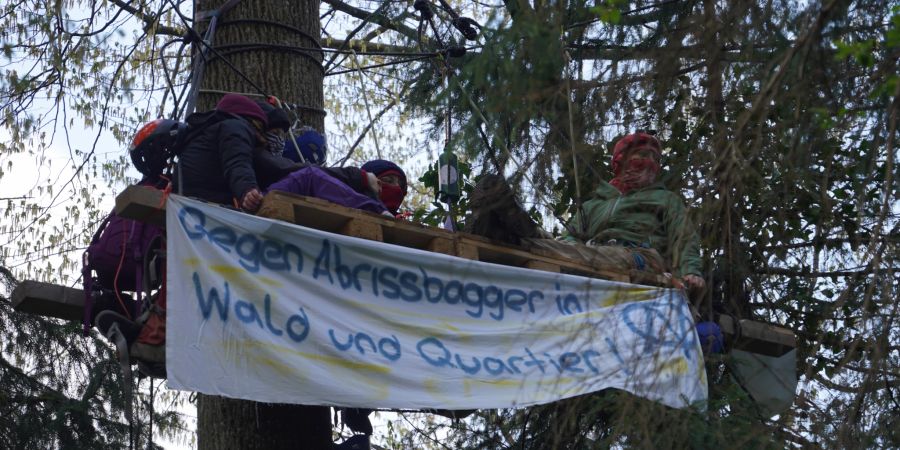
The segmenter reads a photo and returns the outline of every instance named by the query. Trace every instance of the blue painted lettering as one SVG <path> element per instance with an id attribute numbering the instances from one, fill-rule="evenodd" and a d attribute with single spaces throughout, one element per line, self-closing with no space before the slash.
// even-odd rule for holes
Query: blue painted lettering
<path id="1" fill-rule="evenodd" d="M 288 320 L 286 324 L 286 330 L 289 337 L 296 342 L 302 342 L 308 336 L 310 329 L 308 318 L 303 308 L 299 308 L 300 314 L 293 314 Z M 300 332 L 295 331 L 295 327 L 299 326 L 301 330 Z"/>
<path id="2" fill-rule="evenodd" d="M 220 299 L 217 288 L 210 288 L 208 297 L 204 297 L 203 290 L 198 272 L 194 272 L 192 278 L 195 286 L 195 290 L 199 305 L 204 319 L 209 319 L 214 305 L 222 322 L 227 321 L 230 301 L 230 292 L 228 282 L 224 283 L 224 298 Z"/>
<path id="3" fill-rule="evenodd" d="M 326 239 L 323 239 L 321 249 L 315 263 L 313 274 L 313 279 L 318 279 L 321 274 L 326 275 L 330 284 L 335 284 L 330 269 L 330 241 Z"/>

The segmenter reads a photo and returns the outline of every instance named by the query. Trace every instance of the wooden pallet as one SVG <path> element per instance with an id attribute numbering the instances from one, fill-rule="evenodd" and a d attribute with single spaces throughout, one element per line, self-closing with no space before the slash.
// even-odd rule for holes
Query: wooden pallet
<path id="1" fill-rule="evenodd" d="M 319 199 L 280 192 L 272 192 L 266 195 L 258 215 L 321 230 L 492 263 L 648 285 L 668 286 L 668 280 L 663 277 L 636 271 L 624 272 L 589 266 L 557 257 L 547 252 L 529 252 L 524 249 L 491 241 L 478 236 L 451 232 L 344 207 Z M 25 281 L 13 293 L 13 306 L 20 311 L 69 320 L 81 320 L 84 298 L 81 290 L 43 283 Z M 717 319 L 726 340 L 732 347 L 771 356 L 781 356 L 797 346 L 793 331 L 779 326 L 747 320 L 739 320 L 723 315 Z M 121 216 L 164 227 L 165 223 L 164 197 L 160 191 L 132 185 L 116 198 L 115 212 Z"/>
<path id="2" fill-rule="evenodd" d="M 661 276 L 594 267 L 554 256 L 548 252 L 530 252 L 525 249 L 491 241 L 482 237 L 460 232 L 453 233 L 439 228 L 425 226 L 340 206 L 320 199 L 276 191 L 267 194 L 258 215 L 274 219 L 282 220 L 315 229 L 363 238 L 401 246 L 442 253 L 464 258 L 505 265 L 555 272 L 575 274 L 623 282 L 648 283 L 658 286 L 667 286 L 667 280 Z"/>
<path id="3" fill-rule="evenodd" d="M 453 233 L 434 227 L 430 227 L 341 206 L 319 199 L 275 191 L 266 195 L 258 215 L 325 231 L 435 252 L 492 263 L 586 276 L 617 281 L 660 286 L 669 286 L 667 279 L 661 276 L 635 271 L 630 272 L 590 266 L 554 256 L 548 252 L 540 250 L 533 252 L 466 233 Z M 165 227 L 165 214 L 163 197 L 160 191 L 132 185 L 117 197 L 115 211 L 120 216 Z"/>

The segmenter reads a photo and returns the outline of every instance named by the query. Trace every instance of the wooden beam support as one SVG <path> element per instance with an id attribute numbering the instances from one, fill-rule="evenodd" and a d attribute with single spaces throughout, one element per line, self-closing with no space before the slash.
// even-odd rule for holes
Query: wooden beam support
<path id="1" fill-rule="evenodd" d="M 547 261 L 535 260 L 530 260 L 526 262 L 525 267 L 530 269 L 539 270 L 558 273 L 562 271 L 559 265 L 546 262 Z"/>
<path id="2" fill-rule="evenodd" d="M 425 250 L 433 252 L 440 253 L 448 255 L 456 256 L 454 249 L 454 244 L 452 239 L 439 237 L 436 237 L 431 239 L 425 249 Z"/>
<path id="3" fill-rule="evenodd" d="M 21 281 L 13 291 L 11 297 L 13 308 L 18 311 L 31 314 L 68 320 L 81 320 L 83 316 L 85 299 L 83 290 L 71 288 L 65 286 L 33 281 Z"/>
<path id="4" fill-rule="evenodd" d="M 159 190 L 143 186 L 133 186 L 128 187 L 116 197 L 116 201 L 114 212 L 118 215 L 125 218 L 131 219 L 165 228 L 165 206 L 163 193 Z"/>
<path id="5" fill-rule="evenodd" d="M 778 357 L 783 355 L 796 347 L 796 336 L 791 330 L 771 324 L 743 319 L 739 320 L 727 315 L 719 315 L 718 323 L 726 339 L 731 342 L 731 347 L 759 354 Z"/>

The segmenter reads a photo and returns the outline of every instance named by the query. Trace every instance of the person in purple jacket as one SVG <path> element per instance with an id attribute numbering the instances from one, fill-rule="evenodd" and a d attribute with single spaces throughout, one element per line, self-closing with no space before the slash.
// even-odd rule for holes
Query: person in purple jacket
<path id="1" fill-rule="evenodd" d="M 279 190 L 324 199 L 345 206 L 391 216 L 397 215 L 408 188 L 406 176 L 402 169 L 393 162 L 385 160 L 374 160 L 366 163 L 360 169 L 352 168 L 324 168 L 316 166 L 306 166 L 293 171 L 278 181 L 268 186 L 268 191 Z M 365 186 L 361 189 L 355 189 L 351 186 Z"/>

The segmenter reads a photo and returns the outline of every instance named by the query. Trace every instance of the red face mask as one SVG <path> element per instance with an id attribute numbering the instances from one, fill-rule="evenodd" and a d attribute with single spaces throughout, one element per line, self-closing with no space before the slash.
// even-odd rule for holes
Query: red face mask
<path id="1" fill-rule="evenodd" d="M 628 192 L 635 189 L 639 189 L 648 186 L 654 182 L 660 169 L 659 164 L 653 159 L 641 158 L 626 161 L 620 172 L 610 183 L 624 193 Z"/>
<path id="2" fill-rule="evenodd" d="M 383 203 L 391 212 L 396 214 L 405 196 L 405 193 L 402 187 L 388 184 L 383 184 L 381 187 L 381 193 L 380 197 Z"/>

